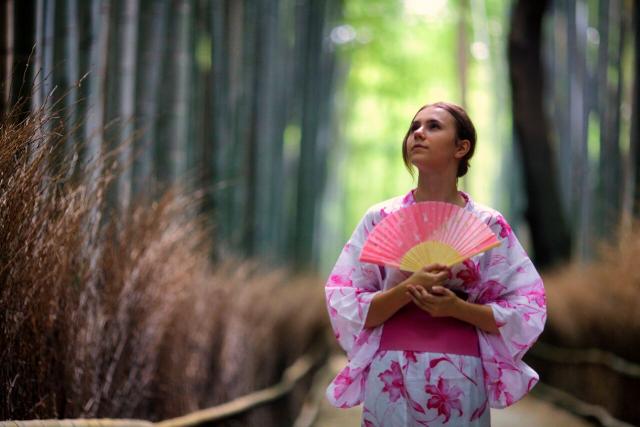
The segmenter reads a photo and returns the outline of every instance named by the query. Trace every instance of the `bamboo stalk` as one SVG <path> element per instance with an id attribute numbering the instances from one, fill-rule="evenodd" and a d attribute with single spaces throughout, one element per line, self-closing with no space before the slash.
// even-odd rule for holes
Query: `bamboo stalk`
<path id="1" fill-rule="evenodd" d="M 2 56 L 0 59 L 1 68 L 0 73 L 1 78 L 0 83 L 0 119 L 9 111 L 11 100 L 10 94 L 11 92 L 12 72 L 14 59 L 14 4 L 14 0 L 4 0 L 0 13 L 0 21 L 4 30 L 2 33 Z"/>
<path id="2" fill-rule="evenodd" d="M 43 101 L 42 92 L 42 82 L 43 78 L 42 67 L 43 46 L 44 8 L 44 0 L 36 0 L 35 7 L 35 38 L 34 53 L 32 59 L 32 64 L 31 69 L 33 86 L 32 90 L 32 94 L 30 102 L 32 112 L 38 111 L 42 106 Z"/>
<path id="3" fill-rule="evenodd" d="M 170 182 L 174 183 L 185 177 L 187 166 L 188 132 L 189 130 L 188 123 L 190 90 L 189 79 L 191 72 L 191 47 L 189 31 L 191 24 L 192 3 L 187 0 L 181 0 L 176 3 L 176 35 L 172 61 L 173 67 L 173 96 L 171 108 L 171 121 L 169 129 Z"/>
<path id="4" fill-rule="evenodd" d="M 635 216 L 640 217 L 640 119 L 640 23 L 640 3 L 632 2 L 633 14 L 634 43 L 633 92 L 631 122 L 631 140 L 630 145 L 634 164 L 632 168 L 633 174 L 631 186 L 633 188 L 631 200 L 631 216 Z"/>
<path id="5" fill-rule="evenodd" d="M 98 191 L 99 183 L 104 171 L 103 144 L 105 97 L 108 43 L 110 0 L 92 0 L 91 7 L 91 41 L 89 49 L 89 72 L 87 88 L 87 106 L 85 132 L 84 138 L 86 142 L 86 156 L 83 160 L 83 165 L 86 170 L 86 185 L 91 195 Z M 80 313 L 84 310 L 91 311 L 96 311 L 95 300 L 99 294 L 98 285 L 98 263 L 101 258 L 101 247 L 99 243 L 99 235 L 102 206 L 92 206 L 85 225 L 88 236 L 85 243 L 85 252 L 89 253 L 89 276 L 87 280 L 87 286 L 80 298 Z M 101 394 L 97 386 L 98 382 L 94 379 L 90 384 L 91 390 L 87 393 L 95 398 L 87 401 L 84 406 L 84 414 L 95 414 L 100 405 Z M 99 359 L 99 346 L 92 344 L 84 353 L 80 353 L 77 358 L 87 357 L 95 361 Z M 91 318 L 88 329 L 98 328 L 96 318 Z M 82 384 L 82 379 L 78 377 L 74 380 L 78 384 Z M 74 375 L 81 376 L 82 372 L 74 371 Z"/>
<path id="6" fill-rule="evenodd" d="M 132 152 L 131 148 L 134 126 L 136 79 L 136 61 L 138 30 L 138 22 L 139 0 L 126 0 L 121 11 L 120 47 L 121 59 L 118 64 L 119 79 L 118 83 L 119 93 L 118 99 L 119 105 L 118 112 L 121 121 L 120 130 L 118 137 L 119 161 L 122 171 L 118 178 L 117 198 L 119 210 L 123 213 L 127 211 L 131 202 L 132 184 Z"/>
<path id="7" fill-rule="evenodd" d="M 136 88 L 138 101 L 138 126 L 144 130 L 140 139 L 136 144 L 136 151 L 140 152 L 134 167 L 134 193 L 139 194 L 148 189 L 152 179 L 154 160 L 154 145 L 159 144 L 156 140 L 156 132 L 158 117 L 158 93 L 160 89 L 160 82 L 163 58 L 163 47 L 167 38 L 166 34 L 168 7 L 170 3 L 166 0 L 156 0 L 150 3 L 150 11 L 147 15 L 150 21 L 149 30 L 141 32 L 141 61 L 138 68 L 139 76 L 139 83 Z"/>
<path id="8" fill-rule="evenodd" d="M 230 81 L 230 63 L 235 63 L 242 50 L 229 42 L 236 30 L 242 36 L 242 26 L 225 14 L 225 2 L 220 1 L 211 3 L 211 56 L 212 60 L 211 77 L 212 92 L 210 95 L 212 104 L 210 120 L 213 124 L 211 137 L 213 148 L 211 163 L 213 181 L 222 187 L 212 195 L 213 211 L 217 225 L 217 238 L 228 240 L 232 230 L 231 223 L 232 211 L 231 196 L 231 190 L 224 185 L 232 176 L 233 163 L 228 161 L 233 144 L 233 138 L 234 128 L 232 120 L 232 112 L 236 110 L 236 100 L 231 98 L 230 93 L 235 92 L 237 85 Z M 232 2 L 231 6 L 232 10 L 237 10 L 242 7 L 242 2 Z M 225 27 L 227 20 L 231 24 L 228 32 Z"/>
<path id="9" fill-rule="evenodd" d="M 107 63 L 110 0 L 93 0 L 91 4 L 91 42 L 89 50 L 89 67 L 86 122 L 85 133 L 84 137 L 87 142 L 87 157 L 84 164 L 94 161 L 100 162 L 103 146 L 104 111 L 105 107 L 105 86 Z M 89 186 L 96 182 L 102 172 L 102 165 L 92 169 L 92 174 L 89 180 Z"/>
<path id="10" fill-rule="evenodd" d="M 54 87 L 54 61 L 55 13 L 56 0 L 46 0 L 44 10 L 42 37 L 42 66 L 43 75 L 42 90 L 43 102 L 48 111 L 52 103 L 51 98 Z M 50 126 L 45 125 L 45 132 L 48 133 Z"/>
<path id="11" fill-rule="evenodd" d="M 78 157 L 78 150 L 75 141 L 75 134 L 78 118 L 78 97 L 79 73 L 79 35 L 78 12 L 78 0 L 66 0 L 65 7 L 65 28 L 64 53 L 65 57 L 64 66 L 65 81 L 67 93 L 64 99 L 65 104 L 64 116 L 66 136 L 64 154 L 75 161 L 68 170 L 68 174 L 73 175 L 75 168 L 75 163 Z"/>

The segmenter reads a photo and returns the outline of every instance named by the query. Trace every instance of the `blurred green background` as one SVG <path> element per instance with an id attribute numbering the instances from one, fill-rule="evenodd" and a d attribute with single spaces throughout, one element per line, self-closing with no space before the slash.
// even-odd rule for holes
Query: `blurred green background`
<path id="1" fill-rule="evenodd" d="M 504 1 L 471 2 L 433 1 L 355 1 L 346 2 L 344 8 L 344 23 L 332 30 L 332 38 L 338 45 L 338 53 L 344 67 L 340 89 L 335 100 L 341 143 L 333 154 L 329 184 L 331 196 L 325 208 L 325 218 L 328 227 L 339 231 L 334 240 L 324 242 L 323 272 L 330 267 L 335 258 L 336 240 L 346 240 L 365 211 L 372 204 L 407 192 L 416 185 L 402 163 L 401 142 L 414 114 L 424 104 L 444 100 L 463 105 L 474 122 L 478 136 L 478 144 L 468 174 L 459 180 L 459 188 L 469 192 L 476 201 L 505 210 L 518 208 L 509 203 L 510 195 L 518 189 L 518 180 L 504 179 L 504 173 L 511 175 L 518 172 L 509 168 L 512 163 L 511 115 L 505 53 L 509 3 Z"/>

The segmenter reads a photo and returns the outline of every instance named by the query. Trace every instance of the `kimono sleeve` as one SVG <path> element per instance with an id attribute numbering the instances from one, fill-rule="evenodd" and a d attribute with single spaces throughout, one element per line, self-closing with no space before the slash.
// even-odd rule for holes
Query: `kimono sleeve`
<path id="1" fill-rule="evenodd" d="M 490 227 L 503 243 L 487 252 L 480 263 L 481 286 L 475 302 L 490 306 L 499 330 L 497 335 L 478 329 L 482 361 L 490 407 L 503 408 L 511 405 L 523 397 L 539 380 L 538 374 L 522 360 L 523 356 L 534 343 L 543 330 L 546 319 L 546 297 L 542 279 L 532 262 L 502 215 L 497 214 L 490 221 Z"/>
<path id="2" fill-rule="evenodd" d="M 360 262 L 359 258 L 362 248 L 370 230 L 373 226 L 367 215 L 365 215 L 342 250 L 331 272 L 325 285 L 326 302 L 333 331 L 340 345 L 351 359 L 357 346 L 358 338 L 363 331 L 366 318 L 373 297 L 381 291 L 382 279 L 379 267 L 374 264 Z"/>
<path id="3" fill-rule="evenodd" d="M 382 289 L 382 277 L 379 266 L 373 264 L 359 262 L 359 256 L 369 231 L 375 226 L 366 214 L 344 247 L 325 285 L 326 302 L 333 331 L 340 345 L 347 354 L 348 364 L 333 380 L 327 389 L 326 395 L 330 403 L 338 407 L 352 407 L 362 402 L 367 373 L 372 359 L 378 347 L 382 327 L 363 328 L 373 298 Z"/>

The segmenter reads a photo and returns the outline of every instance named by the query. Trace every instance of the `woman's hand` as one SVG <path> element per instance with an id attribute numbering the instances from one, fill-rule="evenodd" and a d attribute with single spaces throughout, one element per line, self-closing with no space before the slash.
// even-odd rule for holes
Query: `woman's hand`
<path id="1" fill-rule="evenodd" d="M 430 289 L 434 286 L 440 284 L 450 276 L 446 266 L 439 264 L 432 264 L 425 267 L 421 270 L 412 274 L 398 271 L 398 274 L 405 277 L 410 274 L 410 276 L 395 286 L 385 291 L 379 293 L 373 297 L 365 322 L 365 328 L 375 327 L 384 322 L 402 307 L 409 303 L 411 299 L 407 291 L 409 286 L 414 286 L 423 290 Z"/>
<path id="2" fill-rule="evenodd" d="M 435 317 L 451 316 L 456 317 L 461 304 L 464 300 L 459 297 L 451 290 L 439 285 L 432 287 L 430 292 L 420 286 L 415 286 L 411 284 L 407 286 L 407 293 L 418 307 Z"/>
<path id="3" fill-rule="evenodd" d="M 481 304 L 470 303 L 461 298 L 449 289 L 441 286 L 434 286 L 430 293 L 421 287 L 408 284 L 406 293 L 417 306 L 431 315 L 437 317 L 450 316 L 471 324 L 489 333 L 498 334 L 500 333 L 493 314 L 493 310 L 490 306 Z"/>
<path id="4" fill-rule="evenodd" d="M 409 285 L 413 285 L 421 288 L 429 292 L 434 286 L 440 286 L 449 278 L 451 274 L 449 269 L 446 265 L 435 263 L 426 266 L 412 274 L 404 281 Z"/>

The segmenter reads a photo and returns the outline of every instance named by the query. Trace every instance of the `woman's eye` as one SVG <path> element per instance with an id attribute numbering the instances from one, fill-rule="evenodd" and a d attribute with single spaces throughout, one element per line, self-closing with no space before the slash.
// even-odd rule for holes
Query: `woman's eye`
<path id="1" fill-rule="evenodd" d="M 439 128 L 439 125 L 438 125 L 434 123 L 432 123 L 429 127 L 431 128 L 429 129 Z"/>

